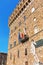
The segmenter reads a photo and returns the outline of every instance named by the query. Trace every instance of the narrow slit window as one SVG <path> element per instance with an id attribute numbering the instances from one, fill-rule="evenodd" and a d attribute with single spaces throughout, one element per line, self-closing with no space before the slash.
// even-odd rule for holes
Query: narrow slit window
<path id="1" fill-rule="evenodd" d="M 27 48 L 25 48 L 25 55 L 27 55 Z"/>
<path id="2" fill-rule="evenodd" d="M 28 65 L 28 61 L 27 62 L 26 60 L 25 65 Z"/>
<path id="3" fill-rule="evenodd" d="M 18 51 L 18 59 L 19 57 L 19 49 Z"/>

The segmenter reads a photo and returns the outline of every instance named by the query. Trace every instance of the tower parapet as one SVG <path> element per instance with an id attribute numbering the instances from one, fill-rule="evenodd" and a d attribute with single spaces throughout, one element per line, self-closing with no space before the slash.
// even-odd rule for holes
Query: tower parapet
<path id="1" fill-rule="evenodd" d="M 17 6 L 13 13 L 12 14 L 9 19 L 9 27 L 13 22 L 13 21 L 17 20 L 16 19 L 22 12 L 31 1 L 32 0 L 20 0 L 20 2 Z"/>

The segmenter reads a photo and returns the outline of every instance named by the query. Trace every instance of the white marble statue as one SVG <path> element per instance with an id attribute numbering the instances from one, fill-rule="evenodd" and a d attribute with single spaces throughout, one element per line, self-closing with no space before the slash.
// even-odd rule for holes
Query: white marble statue
<path id="1" fill-rule="evenodd" d="M 34 61 L 33 65 L 39 65 L 39 59 L 36 53 L 35 49 L 35 45 L 37 45 L 35 41 L 32 39 L 31 42 L 31 48 L 30 52 L 32 53 L 34 57 Z"/>

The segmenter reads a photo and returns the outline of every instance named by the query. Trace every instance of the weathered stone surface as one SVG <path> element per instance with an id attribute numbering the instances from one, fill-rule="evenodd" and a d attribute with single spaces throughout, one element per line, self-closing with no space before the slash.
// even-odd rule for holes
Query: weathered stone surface
<path id="1" fill-rule="evenodd" d="M 15 20 L 13 20 L 13 18 L 11 18 L 11 21 L 9 21 L 9 24 L 10 24 L 9 28 L 10 28 L 9 45 L 8 45 L 8 57 L 7 57 L 7 65 L 25 65 L 25 62 L 28 61 L 28 65 L 33 65 L 33 62 L 34 62 L 34 56 L 30 52 L 31 39 L 34 39 L 35 41 L 41 40 L 42 39 L 43 40 L 43 0 L 31 0 L 31 2 L 30 3 L 29 2 L 27 6 L 25 4 L 26 7 Z M 24 43 L 23 44 L 18 42 L 18 33 L 20 29 L 20 32 L 24 33 L 23 29 L 26 28 L 26 33 L 28 34 L 29 37 L 29 40 Z M 43 42 L 42 45 L 38 45 L 38 47 L 36 48 L 36 52 L 40 61 L 40 62 L 43 62 Z M 35 26 L 38 29 L 38 32 L 37 33 L 34 32 Z M 27 48 L 27 56 L 25 56 L 25 48 Z M 14 42 L 16 40 L 16 46 L 14 46 Z M 13 54 L 11 55 L 12 56 L 12 59 L 10 59 L 10 54 Z M 10 44 L 12 44 L 12 48 L 10 49 Z M 19 58 L 18 58 L 18 50 L 19 50 Z M 24 16 L 26 16 L 26 19 L 24 20 Z M 34 12 L 32 12 L 32 8 L 33 8 Z M 21 22 L 21 25 L 19 25 L 19 22 Z M 23 7 L 23 5 L 26 3 L 22 4 L 22 7 Z M 14 18 L 15 15 L 12 14 Z M 19 9 L 17 13 L 19 12 Z M 14 60 L 14 57 L 15 57 L 15 60 Z M 15 63 L 12 62 L 15 61 Z M 12 22 L 12 20 L 14 21 Z M 15 13 L 15 12 L 12 12 Z M 26 1 L 27 1 L 27 0 Z M 21 8 L 20 8 L 21 9 Z M 12 23 L 11 22 L 12 22 Z M 11 23 L 11 24 L 10 23 Z M 41 43 L 40 43 L 41 44 Z"/>

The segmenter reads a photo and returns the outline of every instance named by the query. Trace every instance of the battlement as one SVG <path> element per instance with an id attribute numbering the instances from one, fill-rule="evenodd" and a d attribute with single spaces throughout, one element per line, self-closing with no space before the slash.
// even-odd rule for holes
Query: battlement
<path id="1" fill-rule="evenodd" d="M 13 22 L 14 21 L 17 19 L 15 18 L 19 18 L 18 17 L 26 7 L 31 1 L 32 0 L 21 0 L 19 4 L 18 4 L 16 8 L 12 14 L 9 19 L 9 27 Z"/>

